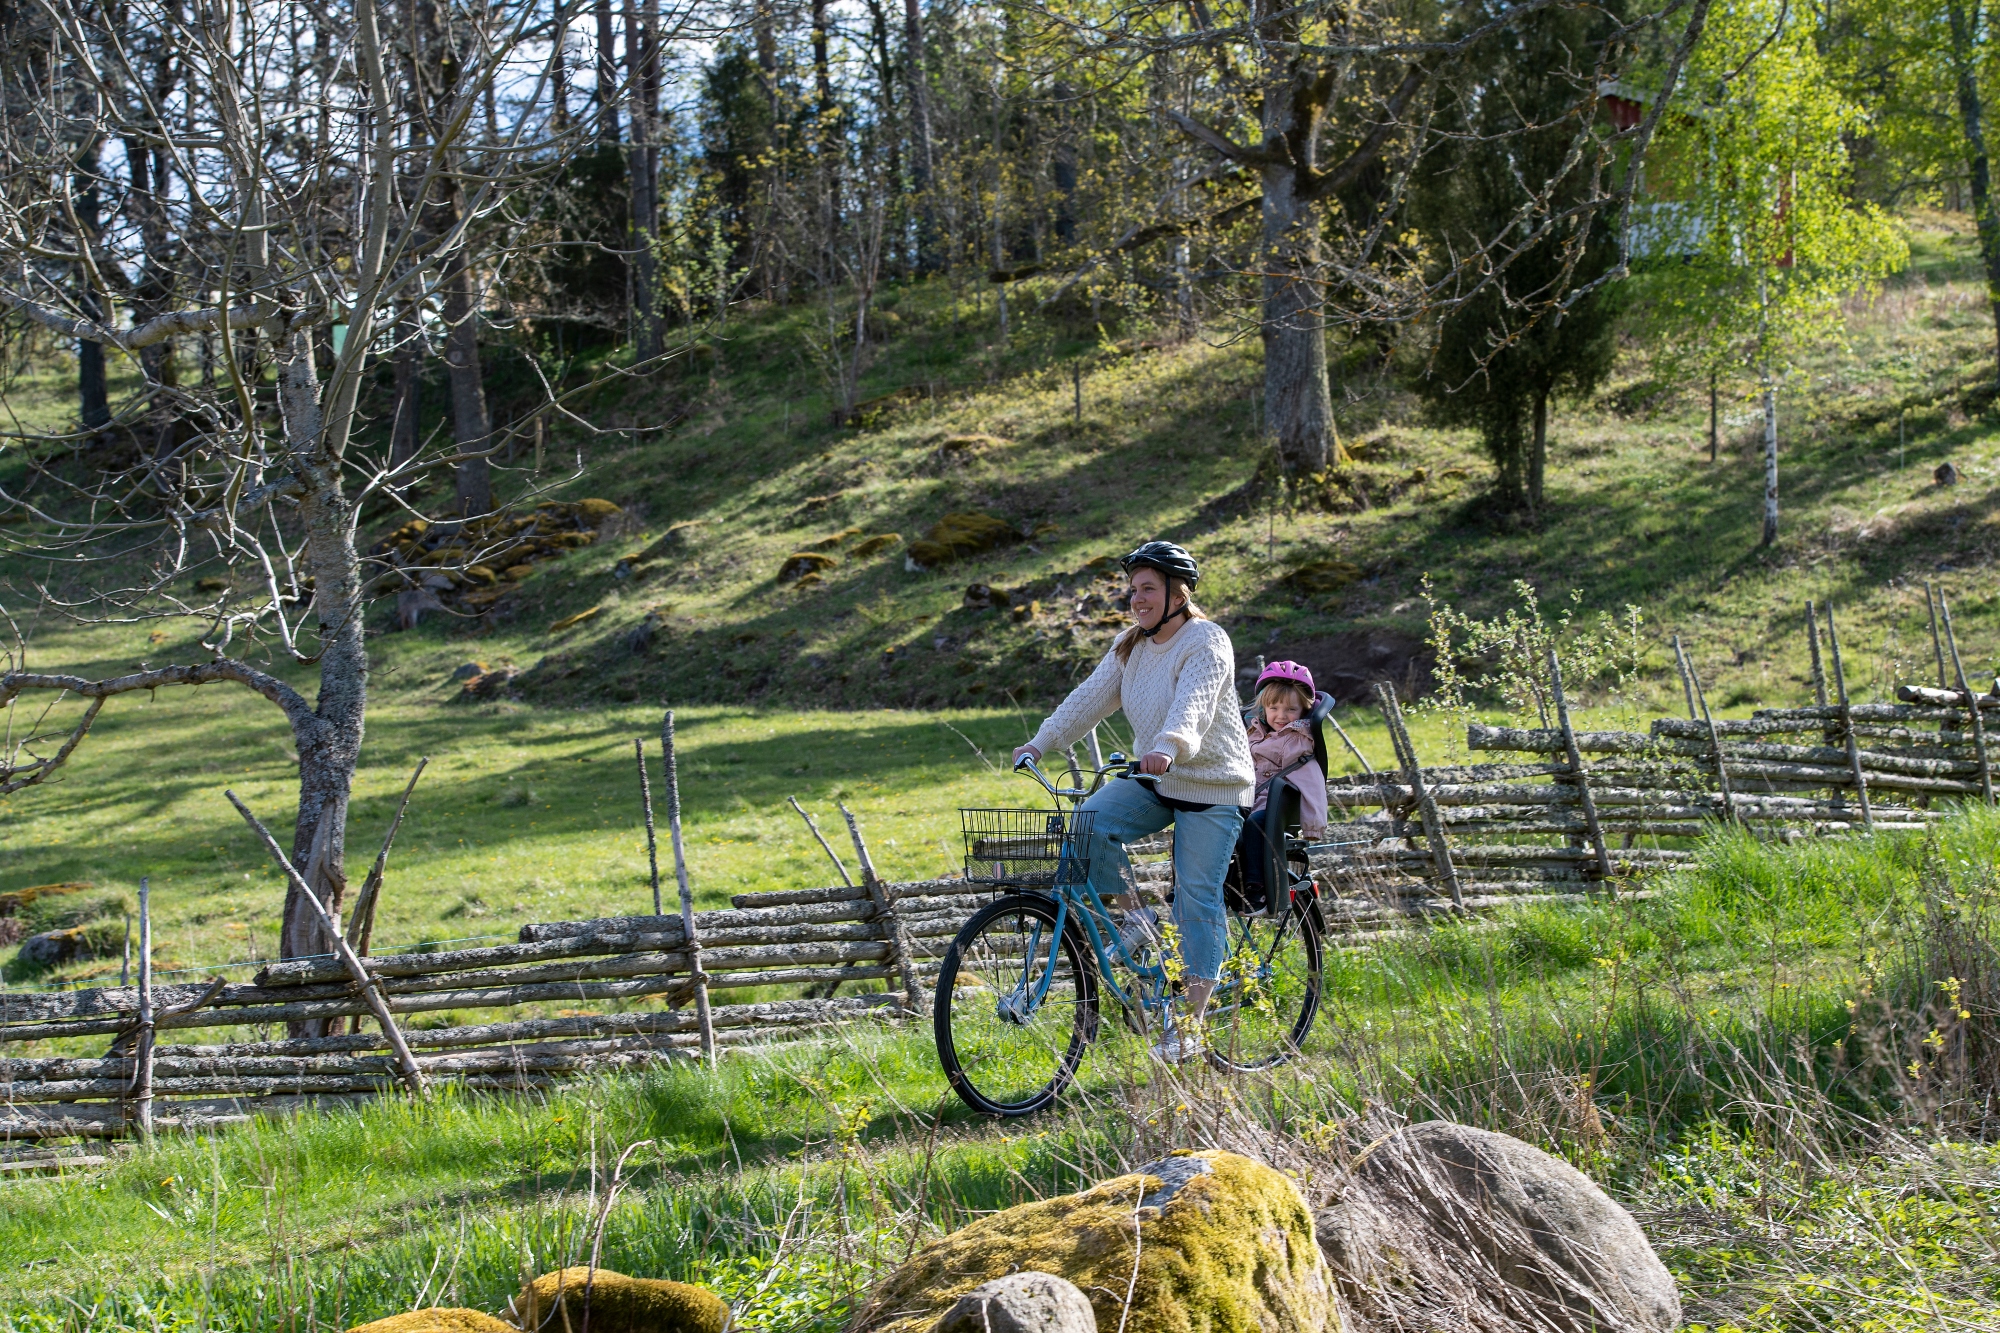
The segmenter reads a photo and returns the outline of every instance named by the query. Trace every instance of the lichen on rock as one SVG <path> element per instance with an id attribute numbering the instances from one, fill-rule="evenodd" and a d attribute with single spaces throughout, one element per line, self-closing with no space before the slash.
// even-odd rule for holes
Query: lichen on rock
<path id="1" fill-rule="evenodd" d="M 987 1217 L 924 1248 L 883 1283 L 856 1315 L 850 1333 L 928 1333 L 960 1297 L 987 1282 L 1015 1271 L 1045 1272 L 1064 1278 L 1089 1296 L 1100 1328 L 1136 1333 L 1339 1333 L 1331 1277 L 1315 1238 L 1311 1212 L 1291 1179 L 1252 1159 L 1220 1151 L 1180 1153 L 1079 1193 L 1019 1206 Z"/>

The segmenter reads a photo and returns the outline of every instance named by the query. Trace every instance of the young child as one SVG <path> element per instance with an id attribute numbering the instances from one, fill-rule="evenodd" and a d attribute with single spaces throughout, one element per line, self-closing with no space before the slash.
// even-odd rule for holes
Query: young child
<path id="1" fill-rule="evenodd" d="M 1243 823 L 1238 846 L 1252 903 L 1266 897 L 1265 874 L 1267 857 L 1263 817 L 1269 801 L 1272 782 L 1279 775 L 1300 793 L 1301 832 L 1309 841 L 1325 836 L 1328 815 L 1326 775 L 1314 756 L 1314 740 L 1305 716 L 1310 711 L 1316 692 L 1310 670 L 1294 661 L 1269 663 L 1257 679 L 1259 711 L 1248 724 L 1248 737 L 1255 774 L 1255 803 Z"/>

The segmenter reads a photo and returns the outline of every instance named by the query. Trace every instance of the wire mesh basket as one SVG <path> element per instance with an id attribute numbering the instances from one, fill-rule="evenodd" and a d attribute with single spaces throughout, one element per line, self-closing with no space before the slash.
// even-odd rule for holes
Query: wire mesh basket
<path id="1" fill-rule="evenodd" d="M 1090 835 L 1093 815 L 1086 811 L 1056 811 L 1045 809 L 961 809 L 965 856 L 965 877 L 968 882 L 1015 888 L 1050 890 L 1061 886 L 1082 885 L 1088 872 Z"/>

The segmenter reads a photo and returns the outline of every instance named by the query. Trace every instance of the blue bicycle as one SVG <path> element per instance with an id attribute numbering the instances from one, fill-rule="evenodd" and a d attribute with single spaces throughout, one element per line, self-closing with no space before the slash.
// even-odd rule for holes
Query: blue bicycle
<path id="1" fill-rule="evenodd" d="M 1055 809 L 963 811 L 967 879 L 1012 890 L 970 918 L 945 954 L 934 1002 L 935 1041 L 943 1069 L 958 1096 L 979 1112 L 1005 1116 L 1027 1115 L 1051 1104 L 1069 1084 L 1098 1031 L 1100 996 L 1106 994 L 1135 1034 L 1157 1034 L 1165 1028 L 1181 983 L 1171 938 L 1128 929 L 1122 939 L 1110 905 L 1088 882 L 1091 814 L 1075 808 L 1106 779 L 1147 781 L 1136 763 L 1114 754 L 1086 789 L 1082 770 L 1070 769 L 1071 786 L 1057 786 L 1027 755 L 1015 766 L 1042 785 Z M 1314 1021 L 1320 999 L 1325 926 L 1302 844 L 1284 825 L 1296 808 L 1296 795 L 1273 803 L 1269 861 L 1261 883 L 1282 888 L 1256 899 L 1244 892 L 1243 867 L 1233 867 L 1228 890 L 1230 948 L 1206 1013 L 1208 1060 L 1224 1071 L 1267 1069 L 1295 1055 Z"/>

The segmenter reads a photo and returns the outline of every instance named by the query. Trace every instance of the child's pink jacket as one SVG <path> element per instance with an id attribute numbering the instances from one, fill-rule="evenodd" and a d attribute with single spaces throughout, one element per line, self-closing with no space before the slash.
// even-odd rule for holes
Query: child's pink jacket
<path id="1" fill-rule="evenodd" d="M 1290 772 L 1284 779 L 1301 793 L 1301 830 L 1309 839 L 1324 836 L 1328 817 L 1327 783 L 1325 775 L 1313 756 L 1313 739 L 1303 718 L 1280 730 L 1272 731 L 1260 716 L 1248 726 L 1248 739 L 1255 772 L 1256 796 L 1253 811 L 1263 810 L 1267 804 L 1269 784 L 1274 776 L 1302 757 L 1307 761 Z"/>

